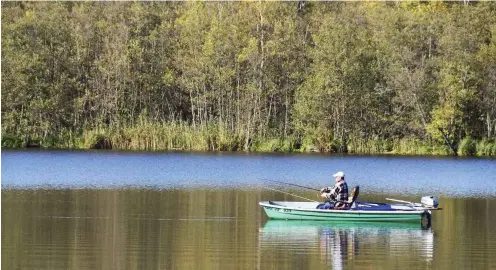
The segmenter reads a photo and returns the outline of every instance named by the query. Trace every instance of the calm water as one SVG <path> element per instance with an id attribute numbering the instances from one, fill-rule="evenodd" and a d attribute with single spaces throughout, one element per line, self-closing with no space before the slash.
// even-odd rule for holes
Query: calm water
<path id="1" fill-rule="evenodd" d="M 2 150 L 2 260 L 2 269 L 280 269 L 418 268 L 467 269 L 491 269 L 496 263 L 496 160 L 412 157 L 335 157 L 320 155 L 279 155 L 121 152 L 51 151 L 10 151 Z M 346 171 L 349 185 L 361 185 L 361 201 L 384 201 L 385 197 L 418 201 L 421 195 L 437 195 L 444 210 L 433 213 L 433 223 L 431 229 L 423 230 L 419 224 L 296 222 L 268 220 L 257 203 L 262 200 L 301 200 L 287 194 L 265 189 L 264 186 L 314 199 L 315 192 L 273 185 L 263 179 L 279 180 L 319 188 L 331 183 L 331 174 L 338 170 Z"/>

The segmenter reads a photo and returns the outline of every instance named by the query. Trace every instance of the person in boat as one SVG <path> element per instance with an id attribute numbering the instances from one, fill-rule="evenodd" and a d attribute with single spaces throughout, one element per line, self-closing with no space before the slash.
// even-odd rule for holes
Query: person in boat
<path id="1" fill-rule="evenodd" d="M 337 208 L 342 207 L 346 204 L 344 202 L 348 200 L 348 187 L 345 181 L 345 176 L 344 172 L 340 171 L 333 175 L 335 178 L 335 185 L 332 187 L 322 188 L 320 191 L 320 196 L 327 202 L 318 206 L 319 209 L 328 209 L 332 207 Z"/>

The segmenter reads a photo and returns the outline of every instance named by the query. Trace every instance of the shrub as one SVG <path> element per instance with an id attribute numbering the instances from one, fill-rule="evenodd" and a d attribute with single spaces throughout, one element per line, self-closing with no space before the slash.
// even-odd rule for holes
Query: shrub
<path id="1" fill-rule="evenodd" d="M 23 140 L 15 136 L 3 135 L 1 139 L 1 147 L 12 148 L 19 148 L 23 147 Z"/>
<path id="2" fill-rule="evenodd" d="M 475 155 L 476 151 L 476 144 L 474 140 L 471 140 L 473 139 L 469 137 L 465 137 L 461 142 L 458 149 L 458 154 L 462 156 L 471 156 Z"/>
<path id="3" fill-rule="evenodd" d="M 110 138 L 108 137 L 103 133 L 96 131 L 89 131 L 89 132 L 85 134 L 84 143 L 85 148 L 94 149 L 112 149 L 112 142 Z"/>

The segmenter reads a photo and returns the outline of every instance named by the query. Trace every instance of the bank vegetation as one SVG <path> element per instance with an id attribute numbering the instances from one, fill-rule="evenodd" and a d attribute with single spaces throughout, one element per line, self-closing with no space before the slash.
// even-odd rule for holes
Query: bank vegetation
<path id="1" fill-rule="evenodd" d="M 245 151 L 308 151 L 354 153 L 496 155 L 496 2 L 301 2 L 2 2 L 2 63 L 1 89 L 2 147 L 109 148 L 115 149 Z"/>

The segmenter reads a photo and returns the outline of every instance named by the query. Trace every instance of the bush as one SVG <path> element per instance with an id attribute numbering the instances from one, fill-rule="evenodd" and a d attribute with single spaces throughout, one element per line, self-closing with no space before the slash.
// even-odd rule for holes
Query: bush
<path id="1" fill-rule="evenodd" d="M 458 149 L 458 154 L 462 156 L 471 156 L 475 155 L 476 151 L 476 144 L 474 140 L 471 140 L 473 139 L 469 137 L 465 137 L 461 142 Z"/>
<path id="2" fill-rule="evenodd" d="M 476 147 L 476 154 L 479 156 L 487 156 L 491 155 L 491 150 L 492 145 L 490 141 L 486 139 L 482 139 L 484 140 L 477 142 Z"/>
<path id="3" fill-rule="evenodd" d="M 255 151 L 265 152 L 269 152 L 280 151 L 281 147 L 281 144 L 279 139 L 272 139 L 264 140 L 256 139 L 253 144 L 250 150 Z"/>
<path id="4" fill-rule="evenodd" d="M 303 136 L 300 148 L 301 153 L 302 152 L 314 152 L 318 151 L 318 148 L 315 143 L 316 138 L 315 140 L 314 136 L 304 135 L 306 136 Z"/>
<path id="5" fill-rule="evenodd" d="M 1 147 L 12 148 L 22 148 L 23 146 L 23 140 L 15 136 L 3 135 L 1 139 Z"/>
<path id="6" fill-rule="evenodd" d="M 41 148 L 56 148 L 58 145 L 59 147 L 59 140 L 57 137 L 53 136 L 47 136 L 42 140 L 41 140 L 38 142 Z"/>
<path id="7" fill-rule="evenodd" d="M 331 142 L 329 151 L 333 153 L 347 153 L 347 146 L 343 141 L 334 139 L 336 140 L 332 140 Z"/>
<path id="8" fill-rule="evenodd" d="M 293 152 L 297 150 L 298 150 L 299 144 L 298 139 L 294 137 L 287 137 L 287 138 L 282 140 L 282 146 L 281 150 L 287 152 Z"/>
<path id="9" fill-rule="evenodd" d="M 484 139 L 481 141 L 477 142 L 476 147 L 476 154 L 479 156 L 496 156 L 496 142 L 492 140 Z"/>
<path id="10" fill-rule="evenodd" d="M 112 144 L 111 139 L 106 136 L 105 134 L 98 132 L 93 131 L 89 131 L 85 136 L 84 145 L 85 148 L 94 149 L 112 149 Z"/>

